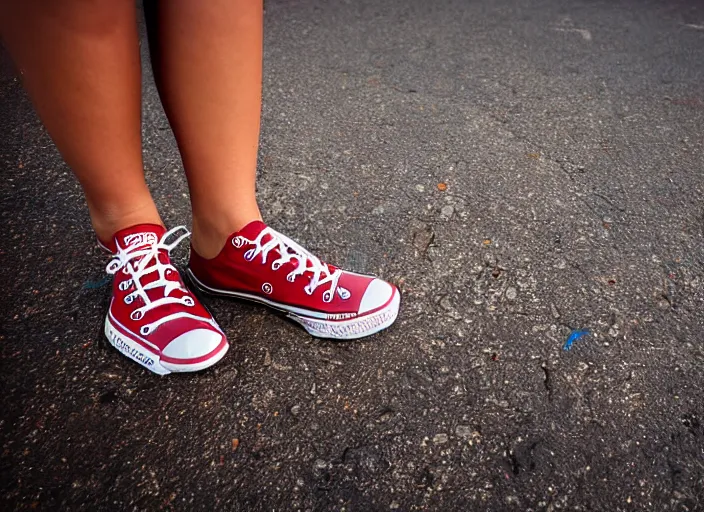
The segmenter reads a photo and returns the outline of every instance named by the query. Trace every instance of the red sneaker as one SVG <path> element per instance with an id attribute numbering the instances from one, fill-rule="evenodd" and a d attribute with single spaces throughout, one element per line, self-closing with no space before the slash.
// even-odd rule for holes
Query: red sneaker
<path id="1" fill-rule="evenodd" d="M 396 287 L 379 279 L 345 271 L 322 262 L 298 244 L 259 221 L 254 221 L 232 235 L 219 255 L 211 260 L 203 259 L 192 248 L 189 266 L 186 272 L 196 287 L 210 294 L 240 298 L 258 302 L 286 313 L 288 317 L 301 325 L 313 336 L 326 338 L 357 339 L 378 332 L 390 326 L 396 319 L 400 303 L 400 293 Z"/>
<path id="2" fill-rule="evenodd" d="M 113 276 L 113 294 L 105 323 L 105 333 L 110 343 L 125 355 L 150 370 L 161 375 L 177 372 L 191 372 L 204 369 L 218 362 L 225 354 L 229 347 L 224 334 L 210 314 L 198 300 L 184 285 L 176 268 L 171 264 L 169 253 L 182 240 L 189 235 L 183 226 L 166 232 L 165 227 L 145 223 L 115 233 L 112 243 L 102 245 L 113 253 L 113 258 L 105 270 Z M 170 244 L 166 241 L 180 231 L 186 231 Z"/>

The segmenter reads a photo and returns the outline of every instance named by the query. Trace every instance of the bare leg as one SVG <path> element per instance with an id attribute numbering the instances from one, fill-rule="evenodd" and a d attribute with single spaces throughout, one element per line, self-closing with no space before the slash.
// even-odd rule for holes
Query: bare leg
<path id="1" fill-rule="evenodd" d="M 141 223 L 161 223 L 160 219 L 144 179 L 142 162 L 140 121 L 141 111 L 141 72 L 134 0 L 0 0 L 0 34 L 20 70 L 23 82 L 43 122 L 68 165 L 72 168 L 84 189 L 94 229 L 101 239 L 108 241 L 117 230 Z"/>
<path id="2" fill-rule="evenodd" d="M 193 247 L 203 257 L 212 257 L 218 254 L 228 235 L 260 216 L 255 195 L 256 165 L 260 124 L 262 68 L 262 0 L 171 0 L 161 1 L 147 0 L 145 4 L 149 30 L 153 65 L 161 98 L 179 145 L 189 184 L 193 214 Z"/>

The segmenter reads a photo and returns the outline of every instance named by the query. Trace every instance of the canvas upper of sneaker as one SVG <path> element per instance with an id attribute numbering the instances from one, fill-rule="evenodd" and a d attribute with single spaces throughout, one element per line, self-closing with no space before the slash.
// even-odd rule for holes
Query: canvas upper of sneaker
<path id="1" fill-rule="evenodd" d="M 102 244 L 113 251 L 113 257 L 106 269 L 109 274 L 113 275 L 112 298 L 109 310 L 109 319 L 114 326 L 134 340 L 172 360 L 192 360 L 206 355 L 225 341 L 225 337 L 210 314 L 184 284 L 177 269 L 171 264 L 169 252 L 189 234 L 183 227 L 168 231 L 161 225 L 137 225 L 117 233 L 112 244 Z M 172 243 L 167 242 L 172 238 L 176 238 Z"/>
<path id="2" fill-rule="evenodd" d="M 397 290 L 391 285 L 376 278 L 345 271 L 332 265 L 326 264 L 294 241 L 270 228 L 260 221 L 254 221 L 230 237 L 219 255 L 212 259 L 201 258 L 192 248 L 189 267 L 195 277 L 204 285 L 216 291 L 233 291 L 257 296 L 264 299 L 294 307 L 323 312 L 328 315 L 338 315 L 340 319 L 374 311 L 387 305 Z"/>

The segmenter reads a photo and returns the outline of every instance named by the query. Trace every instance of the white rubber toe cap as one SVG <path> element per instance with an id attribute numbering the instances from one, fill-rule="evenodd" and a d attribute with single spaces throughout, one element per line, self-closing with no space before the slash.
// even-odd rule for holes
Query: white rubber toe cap
<path id="1" fill-rule="evenodd" d="M 362 298 L 358 313 L 360 315 L 379 308 L 385 305 L 391 298 L 394 292 L 394 288 L 388 283 L 379 279 L 374 279 L 367 288 Z"/>
<path id="2" fill-rule="evenodd" d="M 214 331 L 206 329 L 194 329 L 183 334 L 174 339 L 161 353 L 169 358 L 186 360 L 199 358 L 207 355 L 214 351 L 220 344 L 223 338 L 222 335 Z"/>

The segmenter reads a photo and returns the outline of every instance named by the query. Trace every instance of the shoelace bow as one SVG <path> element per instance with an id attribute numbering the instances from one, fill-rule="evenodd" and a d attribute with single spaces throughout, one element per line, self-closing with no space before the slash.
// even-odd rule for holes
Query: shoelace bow
<path id="1" fill-rule="evenodd" d="M 118 284 L 121 291 L 125 291 L 133 287 L 134 291 L 124 297 L 124 302 L 129 305 L 136 299 L 141 299 L 143 305 L 133 310 L 130 315 L 131 320 L 140 321 L 148 311 L 170 304 L 181 304 L 187 307 L 193 307 L 195 302 L 189 291 L 181 285 L 180 280 L 170 280 L 166 278 L 177 271 L 172 264 L 165 264 L 159 261 L 159 251 L 164 250 L 170 253 L 179 243 L 190 235 L 187 229 L 183 226 L 179 226 L 165 233 L 157 243 L 149 244 L 136 244 L 122 248 L 117 243 L 117 252 L 105 269 L 108 274 L 113 275 L 121 270 L 130 278 Z M 160 324 L 179 318 L 190 318 L 211 323 L 210 319 L 188 313 L 183 310 L 160 318 L 140 328 L 140 333 L 146 336 L 155 330 Z M 158 288 L 163 288 L 163 296 L 155 300 L 151 300 L 147 292 Z M 158 273 L 156 279 L 144 285 L 140 282 L 143 277 L 154 272 Z M 180 231 L 185 231 L 172 244 L 165 243 L 170 237 Z M 186 294 L 181 297 L 171 297 L 170 294 L 177 290 L 182 291 Z"/>
<path id="2" fill-rule="evenodd" d="M 338 286 L 338 281 L 343 271 L 337 269 L 331 273 L 328 266 L 320 261 L 317 257 L 289 238 L 268 227 L 261 231 L 254 241 L 241 236 L 235 237 L 231 242 L 238 248 L 244 247 L 245 243 L 255 246 L 244 253 L 245 260 L 252 262 L 260 253 L 262 257 L 262 263 L 266 265 L 269 252 L 276 249 L 280 257 L 272 261 L 271 268 L 276 271 L 291 260 L 295 260 L 298 264 L 287 276 L 287 281 L 293 283 L 297 277 L 307 272 L 312 273 L 311 282 L 304 287 L 305 292 L 310 296 L 320 286 L 330 283 L 330 287 L 323 293 L 323 300 L 330 303 Z M 349 297 L 349 291 L 339 288 L 344 299 Z M 263 239 L 267 236 L 271 237 L 268 241 L 262 244 Z"/>

